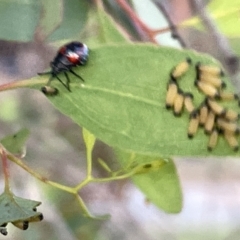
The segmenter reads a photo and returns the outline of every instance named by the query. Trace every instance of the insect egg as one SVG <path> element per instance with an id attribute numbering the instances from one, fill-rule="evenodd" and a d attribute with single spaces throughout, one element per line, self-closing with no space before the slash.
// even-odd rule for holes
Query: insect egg
<path id="1" fill-rule="evenodd" d="M 199 80 L 209 84 L 217 88 L 225 88 L 226 86 L 226 85 L 220 78 L 207 75 L 208 74 L 200 74 L 199 79 Z"/>
<path id="2" fill-rule="evenodd" d="M 233 110 L 232 109 L 228 109 L 225 113 L 225 115 L 224 115 L 227 120 L 233 121 L 237 121 L 239 118 L 239 114 Z"/>
<path id="3" fill-rule="evenodd" d="M 29 225 L 28 221 L 16 221 L 11 223 L 13 224 L 13 225 L 18 228 L 22 230 L 27 230 Z"/>
<path id="4" fill-rule="evenodd" d="M 184 96 L 184 105 L 186 109 L 189 113 L 193 112 L 195 108 L 193 104 L 193 95 L 190 93 L 185 93 Z"/>
<path id="5" fill-rule="evenodd" d="M 214 125 L 215 119 L 215 114 L 211 111 L 209 111 L 208 114 L 204 127 L 205 131 L 206 134 L 210 134 L 212 131 Z"/>
<path id="6" fill-rule="evenodd" d="M 39 214 L 39 215 L 32 217 L 27 220 L 30 222 L 38 222 L 43 220 L 43 218 L 44 218 L 42 213 Z"/>
<path id="7" fill-rule="evenodd" d="M 224 107 L 219 104 L 215 101 L 210 99 L 208 99 L 207 102 L 208 105 L 213 112 L 217 115 L 223 115 L 226 111 Z"/>
<path id="8" fill-rule="evenodd" d="M 3 226 L 1 226 L 0 229 L 0 233 L 5 236 L 8 234 L 7 229 Z"/>
<path id="9" fill-rule="evenodd" d="M 192 62 L 190 58 L 187 58 L 186 60 L 180 63 L 172 70 L 171 74 L 171 78 L 174 80 L 175 80 L 180 77 L 184 75 L 188 70 L 191 63 Z"/>
<path id="10" fill-rule="evenodd" d="M 190 119 L 188 129 L 188 138 L 193 138 L 193 137 L 196 133 L 198 129 L 199 123 L 199 117 L 197 112 L 192 112 L 194 113 L 190 114 Z"/>
<path id="11" fill-rule="evenodd" d="M 41 90 L 45 95 L 50 96 L 54 96 L 58 94 L 58 90 L 59 89 L 55 88 L 49 86 L 45 86 L 41 88 Z"/>
<path id="12" fill-rule="evenodd" d="M 224 131 L 231 132 L 236 134 L 239 133 L 239 129 L 238 125 L 234 122 L 229 122 L 221 118 L 218 118 L 217 121 L 218 127 Z"/>
<path id="13" fill-rule="evenodd" d="M 224 136 L 229 145 L 234 151 L 238 151 L 239 149 L 238 141 L 237 140 L 233 133 L 228 131 L 224 131 Z"/>
<path id="14" fill-rule="evenodd" d="M 166 108 L 168 109 L 172 107 L 174 103 L 174 101 L 176 97 L 178 92 L 178 88 L 177 84 L 173 81 L 170 81 L 168 85 L 168 88 L 166 98 Z"/>
<path id="15" fill-rule="evenodd" d="M 207 83 L 197 80 L 196 82 L 195 80 L 195 84 L 199 89 L 200 90 L 206 95 L 212 98 L 217 98 L 219 97 L 219 93 L 217 89 L 211 85 Z"/>
<path id="16" fill-rule="evenodd" d="M 206 74 L 216 77 L 224 76 L 224 73 L 221 68 L 215 66 L 211 66 L 205 65 L 199 63 L 196 66 L 198 73 L 199 71 L 199 75 L 202 74 Z"/>
<path id="17" fill-rule="evenodd" d="M 216 147 L 218 139 L 218 131 L 217 129 L 213 129 L 213 130 L 210 135 L 208 145 L 208 150 L 211 151 Z"/>
<path id="18" fill-rule="evenodd" d="M 220 92 L 219 96 L 220 94 L 220 99 L 223 100 L 231 101 L 232 100 L 238 100 L 239 98 L 240 97 L 236 94 L 229 92 Z"/>
<path id="19" fill-rule="evenodd" d="M 175 96 L 174 103 L 174 115 L 176 116 L 180 116 L 183 108 L 184 97 L 183 93 L 179 90 L 176 97 Z"/>
<path id="20" fill-rule="evenodd" d="M 44 219 L 43 214 L 41 214 L 37 217 L 37 221 L 42 221 Z"/>
<path id="21" fill-rule="evenodd" d="M 206 104 L 202 104 L 202 105 L 199 110 L 199 122 L 200 126 L 203 126 L 205 123 L 207 119 L 208 113 L 208 106 Z"/>

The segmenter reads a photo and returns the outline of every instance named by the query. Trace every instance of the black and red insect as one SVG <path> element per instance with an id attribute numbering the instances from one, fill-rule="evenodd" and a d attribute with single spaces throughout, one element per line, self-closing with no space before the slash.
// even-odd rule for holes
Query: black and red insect
<path id="1" fill-rule="evenodd" d="M 68 75 L 68 71 L 80 79 L 84 82 L 84 79 L 79 75 L 75 73 L 72 69 L 73 67 L 85 65 L 88 59 L 89 51 L 88 46 L 83 43 L 74 41 L 66 44 L 59 49 L 53 61 L 50 63 L 51 71 L 42 73 L 37 73 L 40 75 L 50 74 L 51 76 L 47 84 L 47 87 L 53 79 L 56 78 L 62 83 L 64 87 L 66 87 L 68 91 L 71 91 L 69 86 L 70 80 Z M 66 78 L 66 83 L 65 83 L 60 79 L 58 75 L 60 73 L 64 73 L 64 74 Z"/>

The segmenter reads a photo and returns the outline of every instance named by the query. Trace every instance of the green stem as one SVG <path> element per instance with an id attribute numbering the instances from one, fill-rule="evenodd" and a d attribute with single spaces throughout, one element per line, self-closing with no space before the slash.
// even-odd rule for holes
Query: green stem
<path id="1" fill-rule="evenodd" d="M 0 86 L 0 92 L 2 91 L 11 90 L 19 88 L 24 88 L 32 86 L 41 85 L 45 84 L 46 82 L 45 78 L 41 79 L 24 80 L 12 82 L 1 85 Z"/>
<path id="2" fill-rule="evenodd" d="M 77 194 L 76 193 L 76 198 L 79 203 L 79 204 L 83 210 L 85 216 L 89 217 L 90 218 L 94 218 L 94 216 L 92 216 L 90 212 L 89 212 L 87 207 L 81 197 Z"/>
<path id="3" fill-rule="evenodd" d="M 77 190 L 76 192 L 75 188 L 69 187 L 52 181 L 50 181 L 45 182 L 52 186 L 61 190 L 68 192 L 72 194 L 77 194 Z"/>
<path id="4" fill-rule="evenodd" d="M 30 168 L 20 159 L 9 153 L 7 153 L 7 158 L 12 161 L 14 162 L 19 166 L 25 170 L 33 176 L 41 181 L 45 183 L 48 182 L 47 178 L 44 177 Z"/>
<path id="5" fill-rule="evenodd" d="M 77 185 L 74 187 L 74 190 L 77 192 L 89 183 L 93 181 L 93 180 L 92 176 L 87 176 L 86 179 L 85 179 Z"/>
<path id="6" fill-rule="evenodd" d="M 87 148 L 87 179 L 91 178 L 92 172 L 92 149 Z"/>
<path id="7" fill-rule="evenodd" d="M 107 178 L 92 178 L 92 182 L 100 183 L 101 182 L 107 182 L 116 180 L 120 180 L 128 178 L 135 174 L 135 172 L 129 172 L 127 173 L 122 175 L 109 177 Z"/>
<path id="8" fill-rule="evenodd" d="M 50 185 L 57 188 L 70 193 L 75 194 L 77 191 L 73 188 L 56 183 L 57 182 L 50 181 L 46 178 L 41 175 L 30 168 L 20 159 L 9 153 L 7 153 L 7 158 L 14 162 L 29 173 L 33 176 L 41 181 Z"/>

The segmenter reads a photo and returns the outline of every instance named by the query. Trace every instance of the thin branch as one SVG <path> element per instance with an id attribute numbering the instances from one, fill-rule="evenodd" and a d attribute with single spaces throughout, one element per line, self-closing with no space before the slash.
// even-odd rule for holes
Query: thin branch
<path id="1" fill-rule="evenodd" d="M 122 9 L 126 12 L 133 22 L 141 31 L 145 33 L 151 42 L 156 43 L 158 42 L 155 39 L 155 32 L 150 29 L 145 23 L 143 23 L 134 11 L 129 5 L 126 1 L 127 0 L 116 0 L 116 1 Z"/>
<path id="2" fill-rule="evenodd" d="M 48 37 L 56 30 L 60 27 L 63 20 L 63 10 L 64 12 L 63 0 L 59 1 L 58 0 L 58 4 L 60 5 L 60 21 L 56 23 L 55 24 L 51 29 L 50 31 L 43 28 L 43 23 L 46 13 L 47 15 L 46 10 L 43 3 L 41 4 L 41 8 L 39 20 L 37 25 L 35 29 L 34 36 L 34 41 L 41 43 L 47 40 Z"/>
<path id="3" fill-rule="evenodd" d="M 9 176 L 10 176 L 9 173 L 9 168 L 6 154 L 5 149 L 1 148 L 1 152 L 2 166 L 4 175 L 5 185 L 5 191 L 8 192 L 10 191 Z"/>
<path id="4" fill-rule="evenodd" d="M 12 154 L 7 152 L 6 155 L 8 159 L 15 163 L 26 171 L 34 177 L 45 183 L 49 180 L 43 176 L 37 172 L 36 172 L 25 164 L 22 160 L 16 157 Z"/>
<path id="5" fill-rule="evenodd" d="M 160 9 L 161 13 L 163 14 L 165 18 L 168 23 L 170 31 L 171 31 L 172 36 L 172 38 L 177 39 L 178 39 L 179 42 L 182 47 L 182 48 L 186 48 L 187 47 L 185 41 L 183 40 L 178 32 L 176 25 L 175 25 L 170 16 L 170 15 L 166 9 L 163 3 L 161 2 L 154 2 L 156 6 Z"/>

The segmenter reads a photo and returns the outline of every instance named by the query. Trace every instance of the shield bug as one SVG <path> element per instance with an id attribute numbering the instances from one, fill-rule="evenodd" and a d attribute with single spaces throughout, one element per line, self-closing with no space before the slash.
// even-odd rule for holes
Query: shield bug
<path id="1" fill-rule="evenodd" d="M 88 59 L 89 51 L 88 46 L 83 43 L 74 41 L 66 44 L 59 49 L 56 56 L 50 64 L 51 69 L 49 72 L 37 73 L 40 75 L 50 74 L 51 75 L 47 85 L 48 86 L 53 79 L 56 78 L 59 80 L 68 91 L 71 91 L 69 86 L 70 80 L 68 75 L 68 71 L 74 75 L 84 82 L 84 79 L 79 75 L 72 70 L 73 67 L 85 65 Z M 66 83 L 61 80 L 58 75 L 60 73 L 64 73 L 64 74 L 66 78 Z"/>

